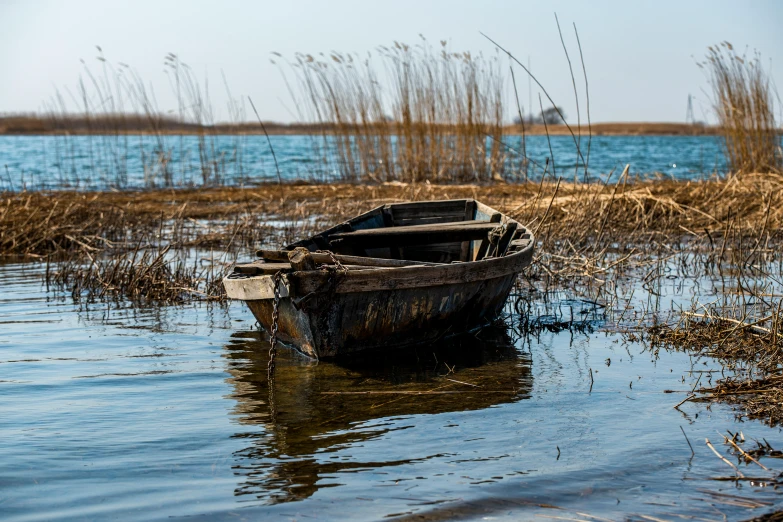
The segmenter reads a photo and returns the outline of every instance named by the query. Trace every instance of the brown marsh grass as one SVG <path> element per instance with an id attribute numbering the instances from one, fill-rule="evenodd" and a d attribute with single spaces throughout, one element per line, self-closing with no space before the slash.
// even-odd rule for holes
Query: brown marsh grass
<path id="1" fill-rule="evenodd" d="M 332 130 L 323 134 L 321 154 L 326 161 L 334 162 L 342 180 L 346 181 L 461 182 L 481 182 L 503 178 L 506 166 L 506 153 L 501 144 L 504 126 L 503 98 L 504 76 L 497 56 L 490 58 L 465 52 L 455 53 L 447 50 L 445 41 L 441 42 L 440 49 L 433 49 L 422 37 L 422 43 L 414 46 L 396 42 L 390 47 L 380 47 L 375 57 L 333 52 L 328 56 L 297 54 L 290 65 L 300 89 L 299 101 L 304 108 L 303 118 Z"/>
<path id="2" fill-rule="evenodd" d="M 718 245 L 729 228 L 737 238 L 767 234 L 765 241 L 778 242 L 783 226 L 783 180 L 779 175 L 756 175 L 692 182 L 627 180 L 627 172 L 604 184 L 553 182 L 479 185 L 471 184 L 392 183 L 368 185 L 348 184 L 268 184 L 250 188 L 224 187 L 88 193 L 63 191 L 4 194 L 0 198 L 0 256 L 62 256 L 122 248 L 142 237 L 160 236 L 159 241 L 186 246 L 240 249 L 302 237 L 314 229 L 332 225 L 381 204 L 398 201 L 444 199 L 469 197 L 479 199 L 531 226 L 539 240 L 539 263 L 550 278 L 558 275 L 552 268 L 568 260 L 589 275 L 605 250 L 626 251 L 679 241 L 683 236 Z"/>
<path id="3" fill-rule="evenodd" d="M 89 302 L 101 299 L 115 299 L 124 298 L 136 303 L 165 304 L 183 303 L 194 299 L 221 300 L 226 296 L 221 282 L 226 270 L 215 271 L 215 265 L 201 266 L 195 256 L 191 261 L 176 252 L 170 252 L 172 246 L 149 248 L 146 242 L 140 241 L 132 250 L 104 258 L 96 258 L 86 252 L 88 263 L 80 258 L 74 258 L 59 264 L 51 271 L 47 265 L 46 284 L 68 291 L 76 301 L 85 300 Z"/>
<path id="4" fill-rule="evenodd" d="M 709 48 L 706 61 L 701 66 L 707 70 L 713 93 L 714 110 L 723 133 L 726 156 L 732 171 L 736 173 L 761 172 L 783 172 L 783 152 L 781 148 L 781 131 L 775 120 L 775 93 L 770 79 L 761 64 L 759 55 L 750 56 L 738 54 L 730 43 L 725 42 Z"/>

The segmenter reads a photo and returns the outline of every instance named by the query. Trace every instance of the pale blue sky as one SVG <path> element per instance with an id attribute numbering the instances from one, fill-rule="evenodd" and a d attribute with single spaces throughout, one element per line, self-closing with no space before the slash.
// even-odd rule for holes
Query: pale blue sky
<path id="1" fill-rule="evenodd" d="M 696 118 L 708 109 L 705 77 L 694 61 L 703 57 L 708 46 L 727 39 L 738 47 L 760 50 L 774 77 L 783 83 L 783 2 L 669 1 L 644 2 L 614 1 L 435 1 L 431 0 L 357 1 L 190 1 L 0 0 L 0 112 L 36 111 L 60 87 L 74 88 L 81 72 L 80 58 L 94 64 L 98 44 L 111 61 L 129 63 L 154 87 L 159 104 L 166 109 L 176 107 L 163 70 L 163 56 L 174 51 L 197 72 L 210 78 L 212 102 L 219 110 L 226 102 L 220 74 L 223 70 L 234 95 L 251 95 L 264 120 L 291 121 L 291 116 L 282 104 L 292 104 L 279 73 L 269 61 L 272 50 L 290 57 L 297 51 L 315 54 L 332 50 L 363 53 L 396 40 L 415 44 L 420 32 L 433 42 L 446 38 L 452 51 L 493 52 L 493 46 L 478 33 L 483 30 L 525 62 L 530 55 L 533 70 L 573 122 L 576 115 L 567 64 L 558 37 L 553 12 L 557 12 L 574 60 L 576 51 L 571 24 L 577 22 L 590 82 L 593 121 L 684 121 L 688 94 L 694 94 Z M 520 96 L 527 105 L 527 81 L 520 81 Z"/>

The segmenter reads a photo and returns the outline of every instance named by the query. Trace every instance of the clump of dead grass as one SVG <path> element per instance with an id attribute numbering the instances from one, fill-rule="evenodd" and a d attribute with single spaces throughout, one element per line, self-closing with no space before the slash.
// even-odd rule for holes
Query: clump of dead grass
<path id="1" fill-rule="evenodd" d="M 59 264 L 54 270 L 46 269 L 46 283 L 60 290 L 69 292 L 75 300 L 94 300 L 125 298 L 133 302 L 164 304 L 175 304 L 197 299 L 220 301 L 226 297 L 221 281 L 226 271 L 214 271 L 214 265 L 202 269 L 196 262 L 189 266 L 183 258 L 171 255 L 169 246 L 153 249 L 139 245 L 131 252 L 127 252 L 97 260 L 87 253 L 88 263 L 73 260 Z"/>
<path id="2" fill-rule="evenodd" d="M 730 43 L 724 42 L 720 45 L 709 48 L 706 62 L 700 65 L 707 69 L 713 92 L 714 110 L 723 133 L 726 156 L 732 171 L 745 173 L 752 172 L 783 172 L 783 152 L 781 148 L 781 131 L 775 122 L 774 93 L 771 81 L 762 67 L 759 55 L 750 56 L 738 54 Z"/>
<path id="3" fill-rule="evenodd" d="M 720 361 L 723 368 L 729 372 L 713 383 L 699 387 L 689 399 L 696 401 L 715 401 L 731 403 L 740 407 L 740 416 L 752 419 L 760 419 L 773 426 L 783 424 L 783 337 L 780 332 L 783 315 L 777 310 L 769 320 L 773 324 L 767 328 L 758 326 L 759 321 L 751 319 L 740 321 L 725 317 L 717 317 L 707 320 L 691 321 L 675 326 L 667 324 L 653 326 L 647 330 L 654 344 L 668 345 L 701 356 L 714 358 Z"/>
<path id="4" fill-rule="evenodd" d="M 334 52 L 322 59 L 306 54 L 297 54 L 291 67 L 301 88 L 301 104 L 307 112 L 301 115 L 328 130 L 314 144 L 326 163 L 334 166 L 343 181 L 375 180 L 380 181 L 481 182 L 503 177 L 507 159 L 502 145 L 503 127 L 503 75 L 498 57 L 487 58 L 467 52 L 450 52 L 442 40 L 440 49 L 433 49 L 422 37 L 422 43 L 412 46 L 398 42 L 389 47 L 380 47 L 375 57 Z"/>

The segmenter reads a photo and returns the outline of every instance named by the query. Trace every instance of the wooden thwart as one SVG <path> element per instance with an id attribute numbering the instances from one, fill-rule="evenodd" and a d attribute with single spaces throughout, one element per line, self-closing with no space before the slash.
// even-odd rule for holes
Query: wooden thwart
<path id="1" fill-rule="evenodd" d="M 369 248 L 396 245 L 420 245 L 467 241 L 485 239 L 489 233 L 498 227 L 496 223 L 468 221 L 464 222 L 446 223 L 431 225 L 422 225 L 400 226 L 362 230 L 332 234 L 329 239 L 331 244 L 361 244 L 364 248 Z"/>
<path id="2" fill-rule="evenodd" d="M 439 263 L 433 263 L 405 260 L 374 258 L 369 257 L 331 254 L 324 252 L 310 252 L 311 259 L 317 264 L 333 264 L 335 259 L 345 265 L 353 265 L 371 267 L 394 267 L 417 266 L 435 266 Z M 288 255 L 290 251 L 278 250 L 257 250 L 257 256 L 268 261 L 288 261 Z"/>

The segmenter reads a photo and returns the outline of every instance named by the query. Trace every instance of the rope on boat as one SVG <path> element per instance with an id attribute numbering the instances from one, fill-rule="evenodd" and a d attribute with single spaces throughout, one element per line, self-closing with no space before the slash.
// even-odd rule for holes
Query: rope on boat
<path id="1" fill-rule="evenodd" d="M 498 255 L 498 251 L 500 240 L 505 233 L 507 228 L 507 224 L 502 224 L 502 225 L 491 230 L 488 234 L 488 238 L 490 245 L 486 257 L 494 257 Z"/>

